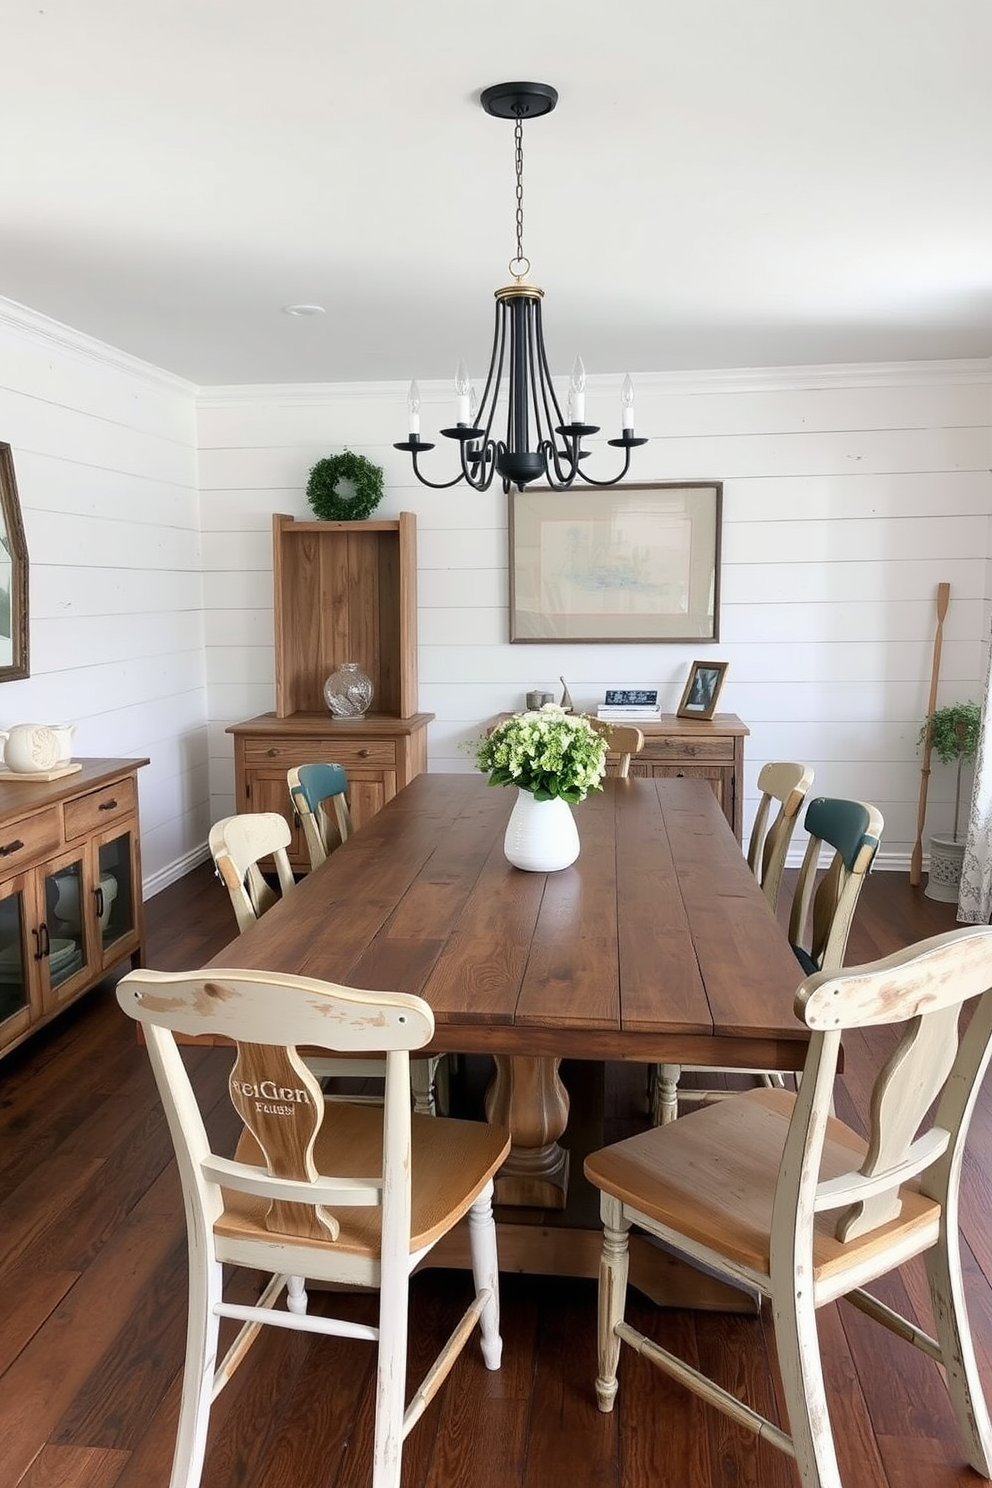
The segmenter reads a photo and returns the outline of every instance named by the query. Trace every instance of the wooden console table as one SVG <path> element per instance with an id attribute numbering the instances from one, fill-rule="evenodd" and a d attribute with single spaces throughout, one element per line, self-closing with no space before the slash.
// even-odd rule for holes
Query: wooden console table
<path id="1" fill-rule="evenodd" d="M 128 956 L 135 966 L 142 962 L 144 934 L 136 772 L 148 759 L 86 759 L 75 772 L 50 781 L 6 780 L 0 770 L 0 1054 L 6 1053 L 94 985 L 117 963 Z"/>

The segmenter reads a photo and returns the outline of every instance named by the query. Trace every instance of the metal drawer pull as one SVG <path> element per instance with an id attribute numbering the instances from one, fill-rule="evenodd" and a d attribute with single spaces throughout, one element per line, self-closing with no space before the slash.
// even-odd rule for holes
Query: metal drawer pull
<path id="1" fill-rule="evenodd" d="M 270 757 L 276 757 L 279 753 L 278 747 L 270 747 L 267 751 L 267 755 Z"/>
<path id="2" fill-rule="evenodd" d="M 364 748 L 358 751 L 359 758 L 368 758 L 371 754 L 371 750 Z"/>
<path id="3" fill-rule="evenodd" d="M 25 843 L 20 839 L 15 839 L 14 841 L 0 846 L 0 856 L 5 856 L 10 854 L 23 848 Z"/>
<path id="4" fill-rule="evenodd" d="M 98 808 L 101 811 L 115 809 L 118 805 L 116 798 L 112 798 L 108 801 L 101 803 Z"/>

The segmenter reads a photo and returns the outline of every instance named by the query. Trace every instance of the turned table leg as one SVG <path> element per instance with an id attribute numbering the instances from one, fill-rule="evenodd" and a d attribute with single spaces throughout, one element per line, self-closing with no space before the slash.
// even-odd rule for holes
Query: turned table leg
<path id="1" fill-rule="evenodd" d="M 511 1153 L 495 1178 L 495 1200 L 497 1204 L 564 1209 L 567 1192 L 569 1154 L 557 1143 L 566 1128 L 569 1108 L 568 1095 L 559 1077 L 559 1058 L 495 1055 L 495 1076 L 486 1094 L 486 1111 L 489 1121 L 509 1127 L 512 1140 Z"/>

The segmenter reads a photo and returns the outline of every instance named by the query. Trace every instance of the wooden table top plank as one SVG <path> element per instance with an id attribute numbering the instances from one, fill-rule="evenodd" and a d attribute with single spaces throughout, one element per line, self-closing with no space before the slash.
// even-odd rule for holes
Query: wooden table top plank
<path id="1" fill-rule="evenodd" d="M 703 981 L 697 961 L 665 820 L 658 810 L 647 810 L 640 789 L 624 789 L 630 782 L 619 782 L 615 788 L 618 896 L 623 912 L 619 917 L 619 962 L 623 995 L 622 1021 L 625 1031 L 650 1031 L 657 1028 L 660 1013 L 674 1031 L 704 1034 L 712 1033 L 712 1019 Z M 703 794 L 713 797 L 708 785 L 701 784 Z M 695 788 L 696 782 L 679 781 L 679 785 Z"/>
<path id="2" fill-rule="evenodd" d="M 805 1030 L 792 1014 L 794 995 L 802 977 L 801 969 L 739 848 L 731 841 L 714 796 L 704 790 L 694 803 L 684 791 L 677 805 L 664 802 L 665 816 L 696 957 L 705 987 L 714 1034 L 748 1037 L 781 1033 L 805 1044 Z"/>
<path id="3" fill-rule="evenodd" d="M 621 1029 L 621 1008 L 618 948 L 618 919 L 615 810 L 612 795 L 596 793 L 574 808 L 581 845 L 579 858 L 568 868 L 548 875 L 517 1009 L 518 1025 Z"/>
<path id="4" fill-rule="evenodd" d="M 516 1023 L 519 997 L 545 890 L 545 875 L 514 870 L 503 857 L 502 840 L 510 803 L 506 803 L 506 812 L 496 833 L 488 842 L 488 856 L 424 991 L 438 1022 L 492 1023 L 507 1026 Z"/>

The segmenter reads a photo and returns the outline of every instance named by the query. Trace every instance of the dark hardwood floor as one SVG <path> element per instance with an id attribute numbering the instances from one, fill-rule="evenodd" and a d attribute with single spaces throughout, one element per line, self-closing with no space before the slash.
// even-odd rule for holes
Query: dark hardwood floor
<path id="1" fill-rule="evenodd" d="M 185 1322 L 185 1236 L 179 1185 L 146 1058 L 107 987 L 98 989 L 0 1063 L 0 1488 L 166 1488 L 170 1470 Z M 616 1412 L 605 1418 L 595 1408 L 595 1283 L 506 1275 L 502 1284 L 504 1361 L 500 1374 L 488 1374 L 473 1343 L 405 1445 L 403 1488 L 643 1488 L 795 1488 L 792 1463 L 624 1352 Z M 267 1330 L 214 1409 L 203 1485 L 208 1488 L 357 1488 L 369 1482 L 373 1351 L 363 1344 Z M 946 1391 L 935 1365 L 841 1303 L 819 1314 L 825 1369 L 845 1488 L 949 1488 L 979 1481 L 964 1464 Z M 657 1311 L 644 1303 L 637 1306 L 636 1326 L 698 1360 L 732 1388 L 774 1416 L 779 1392 L 770 1330 L 764 1317 Z M 149 964 L 169 970 L 197 965 L 233 937 L 228 896 L 205 866 L 149 902 Z M 967 1287 L 980 1360 L 992 1382 L 991 1092 L 984 1091 L 974 1120 L 960 1207 Z M 930 902 L 901 875 L 875 873 L 866 885 L 851 939 L 849 961 L 868 959 L 954 925 L 954 907 Z M 421 1372 L 462 1310 L 466 1280 L 460 1273 L 428 1271 L 413 1279 L 410 1367 Z M 643 1072 L 611 1065 L 606 1075 L 610 1140 L 634 1128 Z M 927 1323 L 930 1311 L 921 1267 L 913 1265 L 878 1289 L 886 1299 Z M 221 1121 L 226 1120 L 225 1051 L 194 1049 L 188 1056 Z M 853 1041 L 837 1104 L 845 1118 L 863 1092 L 870 1041 Z M 357 1295 L 344 1303 L 357 1317 L 372 1318 L 375 1299 Z"/>

